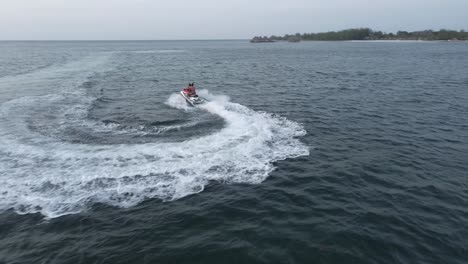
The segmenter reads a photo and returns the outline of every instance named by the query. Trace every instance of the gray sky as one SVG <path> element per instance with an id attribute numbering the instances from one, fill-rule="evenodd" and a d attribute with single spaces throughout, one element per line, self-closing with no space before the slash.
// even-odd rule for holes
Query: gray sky
<path id="1" fill-rule="evenodd" d="M 354 27 L 370 27 L 377 30 L 388 31 L 450 28 L 458 30 L 463 29 L 468 30 L 468 0 L 250 0 L 75 0 L 0 0 L 0 40 L 35 40 L 60 39 L 64 40 L 101 39 L 216 39 L 249 38 L 255 35 L 280 35 L 299 32 L 318 32 L 344 29 Z"/>

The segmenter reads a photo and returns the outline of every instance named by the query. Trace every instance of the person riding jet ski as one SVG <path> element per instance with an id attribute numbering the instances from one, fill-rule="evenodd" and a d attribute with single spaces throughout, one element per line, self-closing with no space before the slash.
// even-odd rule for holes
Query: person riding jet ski
<path id="1" fill-rule="evenodd" d="M 190 97 L 197 97 L 196 91 L 195 88 L 194 83 L 189 83 L 188 87 L 183 89 L 183 92 L 189 96 Z"/>
<path id="2" fill-rule="evenodd" d="M 190 105 L 194 106 L 198 104 L 201 104 L 205 102 L 205 100 L 199 97 L 196 93 L 194 83 L 189 83 L 188 87 L 184 88 L 180 93 Z"/>

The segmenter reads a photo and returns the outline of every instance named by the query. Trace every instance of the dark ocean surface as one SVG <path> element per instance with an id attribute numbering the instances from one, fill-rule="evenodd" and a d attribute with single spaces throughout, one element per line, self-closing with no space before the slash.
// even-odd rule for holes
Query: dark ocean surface
<path id="1" fill-rule="evenodd" d="M 0 263 L 340 263 L 468 263 L 468 42 L 314 42 L 251 44 L 245 41 L 139 41 L 135 42 L 0 42 Z M 197 108 L 189 107 L 177 92 L 193 81 L 207 103 Z"/>

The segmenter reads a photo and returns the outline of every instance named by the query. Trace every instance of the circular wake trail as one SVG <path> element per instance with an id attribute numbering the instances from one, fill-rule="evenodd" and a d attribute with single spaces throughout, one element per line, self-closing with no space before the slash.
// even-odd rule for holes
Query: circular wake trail
<path id="1" fill-rule="evenodd" d="M 2 147 L 0 151 L 0 210 L 14 209 L 17 213 L 30 213 L 39 212 L 48 217 L 53 217 L 80 212 L 92 203 L 99 202 L 121 207 L 134 206 L 145 199 L 154 198 L 169 201 L 202 191 L 208 182 L 212 180 L 224 183 L 259 183 L 265 180 L 270 172 L 274 169 L 272 163 L 279 160 L 296 157 L 309 154 L 309 149 L 297 138 L 306 134 L 302 126 L 285 118 L 266 113 L 256 112 L 242 105 L 230 102 L 228 98 L 223 96 L 214 96 L 205 90 L 199 93 L 210 101 L 196 109 L 184 108 L 176 97 L 168 98 L 167 104 L 186 111 L 206 111 L 219 116 L 225 120 L 225 127 L 211 134 L 181 142 L 159 142 L 135 144 L 98 145 L 70 143 L 54 136 L 61 131 L 59 126 L 56 133 L 41 134 L 31 128 L 33 116 L 46 111 L 55 123 L 74 125 L 77 120 L 87 120 L 86 112 L 93 99 L 77 92 L 71 99 L 65 94 L 19 98 L 0 105 L 0 143 Z M 67 111 L 56 111 L 60 106 L 68 106 Z M 54 111 L 48 112 L 51 107 Z"/>

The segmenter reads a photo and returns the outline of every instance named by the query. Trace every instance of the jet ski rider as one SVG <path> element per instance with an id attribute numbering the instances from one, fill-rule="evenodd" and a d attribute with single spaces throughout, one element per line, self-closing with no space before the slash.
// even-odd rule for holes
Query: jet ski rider
<path id="1" fill-rule="evenodd" d="M 190 97 L 197 97 L 195 88 L 194 83 L 189 83 L 188 87 L 183 89 L 183 92 L 187 94 Z"/>

